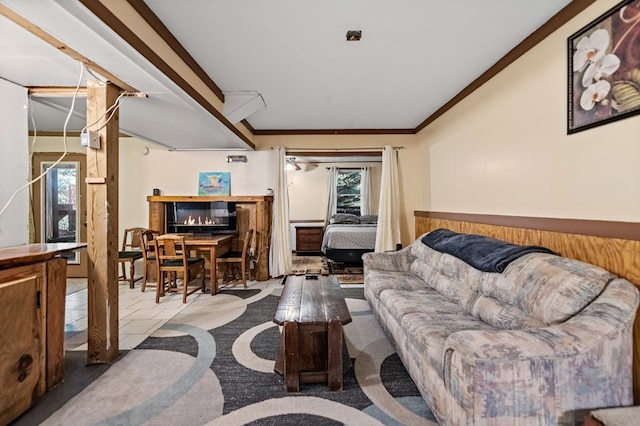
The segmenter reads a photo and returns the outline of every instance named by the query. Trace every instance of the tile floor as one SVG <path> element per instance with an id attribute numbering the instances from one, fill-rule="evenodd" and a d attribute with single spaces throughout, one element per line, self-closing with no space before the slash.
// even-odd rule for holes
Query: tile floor
<path id="1" fill-rule="evenodd" d="M 182 294 L 173 294 L 165 296 L 159 304 L 155 304 L 155 288 L 148 289 L 143 293 L 138 282 L 134 289 L 130 289 L 128 282 L 122 281 L 119 285 L 119 350 L 126 350 L 133 349 L 147 337 L 182 310 L 203 296 L 210 297 L 210 295 L 197 292 L 189 296 L 186 304 L 182 304 Z M 66 298 L 65 325 L 65 350 L 87 350 L 88 311 L 86 279 L 69 278 L 67 281 L 68 291 Z"/>

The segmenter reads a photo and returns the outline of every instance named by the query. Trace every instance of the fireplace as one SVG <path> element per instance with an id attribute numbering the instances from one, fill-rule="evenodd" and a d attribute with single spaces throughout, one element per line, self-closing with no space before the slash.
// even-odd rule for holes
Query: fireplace
<path id="1" fill-rule="evenodd" d="M 171 202 L 165 203 L 166 209 L 165 215 L 166 221 L 166 231 L 169 233 L 189 233 L 201 235 L 210 235 L 224 233 L 232 233 L 237 231 L 236 210 L 236 203 L 225 201 L 199 201 L 197 202 Z"/>

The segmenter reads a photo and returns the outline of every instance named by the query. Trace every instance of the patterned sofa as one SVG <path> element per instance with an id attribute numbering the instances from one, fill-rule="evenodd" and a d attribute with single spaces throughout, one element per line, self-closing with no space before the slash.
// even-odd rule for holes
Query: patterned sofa
<path id="1" fill-rule="evenodd" d="M 632 328 L 640 295 L 631 283 L 593 265 L 547 253 L 530 253 L 511 261 L 502 272 L 484 272 L 472 267 L 455 256 L 432 249 L 421 241 L 425 235 L 398 252 L 364 254 L 365 296 L 379 322 L 391 340 L 410 375 L 441 424 L 462 425 L 573 424 L 582 420 L 584 409 L 632 405 Z"/>

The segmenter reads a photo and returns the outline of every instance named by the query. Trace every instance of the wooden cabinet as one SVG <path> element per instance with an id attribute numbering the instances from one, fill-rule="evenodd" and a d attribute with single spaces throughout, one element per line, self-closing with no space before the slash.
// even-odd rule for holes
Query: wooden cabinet
<path id="1" fill-rule="evenodd" d="M 319 226 L 296 226 L 296 253 L 305 252 L 321 252 L 322 241 L 323 237 L 323 227 Z"/>
<path id="2" fill-rule="evenodd" d="M 10 422 L 34 404 L 38 397 L 61 382 L 64 375 L 64 323 L 66 276 L 66 259 L 56 256 L 60 253 L 87 245 L 83 243 L 59 243 L 57 244 L 38 244 L 0 248 L 0 424 L 6 424 Z"/>
<path id="3" fill-rule="evenodd" d="M 0 354 L 0 411 L 0 424 L 6 424 L 28 409 L 34 404 L 37 397 L 44 393 L 46 381 L 44 363 L 44 310 L 40 301 L 45 275 L 44 263 L 40 263 L 0 273 L 0 309 L 3 319 L 0 323 L 0 341 L 3 342 Z"/>

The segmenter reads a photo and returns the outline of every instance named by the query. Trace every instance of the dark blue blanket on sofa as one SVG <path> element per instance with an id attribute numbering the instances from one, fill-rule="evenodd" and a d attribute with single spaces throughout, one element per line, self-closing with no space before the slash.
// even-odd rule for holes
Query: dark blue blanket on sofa
<path id="1" fill-rule="evenodd" d="M 538 252 L 556 254 L 548 248 L 537 246 L 526 246 L 513 244 L 481 235 L 456 233 L 450 230 L 441 228 L 430 232 L 422 238 L 422 242 L 432 249 L 455 256 L 475 268 L 485 272 L 502 272 L 510 262 L 528 253 Z"/>

